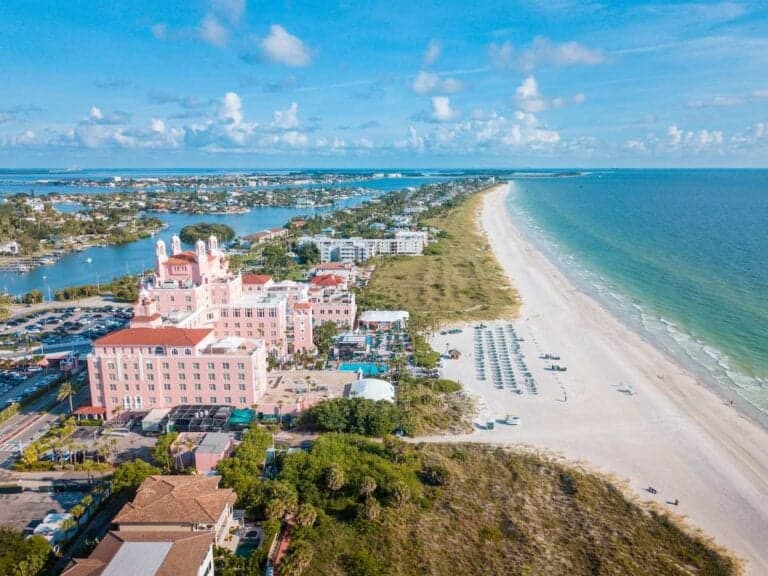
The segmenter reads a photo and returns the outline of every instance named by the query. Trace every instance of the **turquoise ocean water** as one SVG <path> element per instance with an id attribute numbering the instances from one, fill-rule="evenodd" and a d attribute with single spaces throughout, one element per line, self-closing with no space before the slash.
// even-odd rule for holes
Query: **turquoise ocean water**
<path id="1" fill-rule="evenodd" d="M 593 171 L 573 176 L 531 174 L 515 178 L 509 200 L 511 216 L 543 251 L 577 284 L 648 339 L 669 352 L 721 394 L 764 423 L 768 423 L 768 171 L 746 170 L 639 170 Z"/>

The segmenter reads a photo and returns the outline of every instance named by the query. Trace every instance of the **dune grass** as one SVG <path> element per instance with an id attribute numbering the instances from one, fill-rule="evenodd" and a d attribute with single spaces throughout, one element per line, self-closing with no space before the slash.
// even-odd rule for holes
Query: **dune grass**
<path id="1" fill-rule="evenodd" d="M 468 322 L 513 317 L 518 309 L 519 302 L 517 293 L 510 285 L 478 223 L 478 218 L 482 205 L 484 193 L 480 192 L 464 199 L 459 205 L 436 217 L 426 220 L 421 223 L 441 230 L 438 242 L 429 245 L 424 255 L 413 257 L 395 257 L 381 258 L 375 261 L 376 269 L 370 282 L 359 299 L 362 308 L 368 309 L 382 307 L 408 310 L 412 316 L 422 320 L 426 327 L 460 321 Z"/>
<path id="2" fill-rule="evenodd" d="M 608 481 L 537 456 L 479 445 L 410 445 L 388 439 L 383 444 L 351 436 L 324 436 L 309 454 L 289 456 L 278 479 L 296 488 L 299 502 L 311 505 L 318 515 L 314 525 L 296 528 L 289 558 L 280 567 L 280 574 L 368 575 L 429 575 L 488 574 L 552 576 L 608 575 L 727 576 L 739 574 L 739 565 L 695 534 L 688 533 L 664 516 L 636 506 Z M 344 480 L 342 488 L 327 489 L 328 466 Z M 366 475 L 372 478 L 373 491 L 361 491 Z"/>

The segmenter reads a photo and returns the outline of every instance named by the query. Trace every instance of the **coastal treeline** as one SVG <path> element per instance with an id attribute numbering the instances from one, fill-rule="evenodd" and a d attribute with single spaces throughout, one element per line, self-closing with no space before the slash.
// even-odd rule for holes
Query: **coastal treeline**
<path id="1" fill-rule="evenodd" d="M 212 223 L 202 222 L 183 227 L 179 234 L 180 239 L 187 244 L 193 244 L 198 240 L 207 241 L 210 236 L 213 236 L 221 242 L 230 242 L 235 238 L 236 234 L 234 230 L 228 225 L 220 223 Z"/>
<path id="2" fill-rule="evenodd" d="M 239 503 L 251 518 L 264 520 L 266 549 L 283 520 L 291 518 L 289 553 L 279 565 L 280 574 L 364 574 L 368 576 L 391 574 L 533 574 L 542 575 L 645 574 L 730 576 L 738 573 L 735 561 L 711 548 L 699 537 L 683 531 L 667 517 L 636 506 L 606 479 L 578 471 L 541 457 L 475 444 L 443 445 L 406 443 L 390 436 L 380 442 L 349 434 L 324 434 L 306 451 L 282 452 L 269 467 L 268 477 L 259 477 L 264 454 L 247 445 L 243 455 L 219 464 L 223 484 L 237 489 Z M 217 552 L 217 572 L 224 574 L 263 574 L 266 556 L 263 550 L 243 559 L 221 550 Z"/>

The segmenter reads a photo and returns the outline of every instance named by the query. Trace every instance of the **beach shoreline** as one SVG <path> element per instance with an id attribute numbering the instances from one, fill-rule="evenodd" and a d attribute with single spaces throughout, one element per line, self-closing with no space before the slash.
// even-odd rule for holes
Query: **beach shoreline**
<path id="1" fill-rule="evenodd" d="M 444 376 L 458 380 L 479 400 L 482 412 L 494 419 L 511 413 L 522 418 L 519 426 L 497 425 L 495 430 L 480 430 L 469 436 L 441 438 L 445 441 L 464 440 L 529 447 L 555 454 L 628 481 L 628 489 L 643 501 L 650 501 L 687 520 L 746 561 L 747 574 L 768 574 L 768 555 L 763 542 L 768 530 L 768 432 L 727 404 L 689 371 L 631 329 L 576 286 L 525 237 L 509 215 L 507 205 L 508 185 L 502 185 L 486 193 L 480 221 L 496 256 L 522 300 L 519 318 L 511 322 L 522 339 L 520 346 L 538 386 L 538 394 L 516 394 L 476 378 L 473 354 L 473 329 L 467 326 L 461 334 L 433 336 L 432 347 L 441 352 L 449 347 L 463 352 L 459 360 L 444 360 Z M 568 372 L 546 371 L 547 362 L 538 357 L 546 353 L 559 354 Z M 656 494 L 646 491 L 652 485 Z"/>

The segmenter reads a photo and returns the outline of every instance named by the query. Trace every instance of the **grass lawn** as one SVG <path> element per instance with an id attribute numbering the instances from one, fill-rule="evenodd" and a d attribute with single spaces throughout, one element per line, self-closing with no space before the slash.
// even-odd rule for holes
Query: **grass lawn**
<path id="1" fill-rule="evenodd" d="M 429 245 L 423 256 L 382 258 L 375 261 L 376 269 L 370 282 L 359 299 L 361 307 L 369 309 L 381 307 L 408 310 L 414 318 L 422 319 L 425 327 L 459 321 L 473 321 L 512 317 L 516 314 L 519 302 L 517 293 L 510 285 L 478 223 L 484 193 L 477 193 L 443 215 L 425 221 L 424 224 L 443 230 L 439 242 Z"/>

